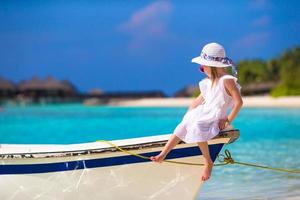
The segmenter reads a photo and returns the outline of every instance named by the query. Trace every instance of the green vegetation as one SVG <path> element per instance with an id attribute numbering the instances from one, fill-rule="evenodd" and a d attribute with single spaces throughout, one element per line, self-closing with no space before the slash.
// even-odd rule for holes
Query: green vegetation
<path id="1" fill-rule="evenodd" d="M 278 59 L 273 59 L 268 61 L 258 60 L 248 60 L 242 61 L 238 63 L 238 74 L 239 80 L 242 86 L 245 86 L 249 84 L 255 84 L 275 82 L 275 87 L 271 88 L 270 94 L 275 97 L 279 96 L 296 95 L 300 95 L 300 47 L 297 47 L 290 50 L 286 50 Z"/>
<path id="2" fill-rule="evenodd" d="M 271 95 L 273 96 L 292 95 L 300 95 L 300 47 L 298 47 L 291 50 L 286 51 L 281 57 L 282 58 L 278 59 L 276 64 L 281 67 L 280 68 L 280 81 L 278 85 L 271 91 Z"/>

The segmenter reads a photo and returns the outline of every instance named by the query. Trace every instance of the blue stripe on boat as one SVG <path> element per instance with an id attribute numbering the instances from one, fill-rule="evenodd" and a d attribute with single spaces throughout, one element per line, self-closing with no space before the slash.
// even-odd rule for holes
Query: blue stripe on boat
<path id="1" fill-rule="evenodd" d="M 137 163 L 146 162 L 150 162 L 150 160 L 146 160 L 132 155 L 124 155 L 126 156 L 121 156 L 105 158 L 92 159 L 86 160 L 70 161 L 54 163 L 29 164 L 19 164 L 15 165 L 15 164 L 0 165 L 0 175 L 9 174 L 24 174 L 41 173 L 56 172 L 73 170 L 77 170 L 87 168 L 105 167 L 119 165 Z M 198 146 L 189 147 L 178 149 L 174 149 L 170 151 L 166 158 L 166 159 L 170 159 L 186 157 L 200 155 L 202 154 Z M 224 144 L 214 144 L 209 146 L 209 148 L 212 160 L 214 161 L 222 148 Z M 143 153 L 139 155 L 148 157 L 157 155 L 161 151 L 157 151 L 153 152 Z"/>

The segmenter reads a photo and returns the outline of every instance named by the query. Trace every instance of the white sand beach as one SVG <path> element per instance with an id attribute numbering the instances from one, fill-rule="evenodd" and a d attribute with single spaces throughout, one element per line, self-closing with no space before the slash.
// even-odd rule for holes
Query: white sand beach
<path id="1" fill-rule="evenodd" d="M 155 106 L 160 107 L 177 107 L 175 106 L 184 107 L 189 106 L 194 98 L 144 98 L 140 99 L 113 99 L 107 104 L 109 105 L 120 106 L 147 106 L 151 107 Z M 274 98 L 270 96 L 245 96 L 247 97 L 243 97 L 243 103 L 244 101 L 243 107 L 300 107 L 300 96 L 294 96 L 282 97 Z"/>

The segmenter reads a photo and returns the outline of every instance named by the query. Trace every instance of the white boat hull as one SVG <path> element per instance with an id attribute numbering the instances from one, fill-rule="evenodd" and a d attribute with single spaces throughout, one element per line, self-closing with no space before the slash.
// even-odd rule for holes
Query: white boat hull
<path id="1" fill-rule="evenodd" d="M 29 145 L 1 145 L 0 151 L 0 155 L 2 155 L 0 169 L 0 199 L 193 199 L 199 190 L 202 184 L 200 178 L 202 167 L 194 165 L 177 164 L 165 162 L 161 163 L 157 163 L 118 151 L 112 150 L 101 151 L 104 149 L 113 149 L 106 144 L 94 143 L 87 143 L 78 145 L 70 145 L 66 148 L 67 145 L 41 145 L 37 146 Z M 147 137 L 134 139 L 110 141 L 122 147 L 130 146 L 131 152 L 146 156 L 157 155 L 164 146 L 156 144 L 160 143 L 163 144 L 170 135 L 161 135 L 163 136 Z M 194 163 L 203 163 L 201 152 L 196 144 L 190 144 L 180 143 L 168 155 L 166 160 L 170 160 Z M 214 161 L 224 144 L 229 143 L 232 137 L 224 137 L 209 141 L 210 151 Z M 136 145 L 147 143 L 146 147 L 135 149 Z M 154 141 L 152 147 L 150 141 Z M 235 129 L 234 133 L 239 132 Z"/>

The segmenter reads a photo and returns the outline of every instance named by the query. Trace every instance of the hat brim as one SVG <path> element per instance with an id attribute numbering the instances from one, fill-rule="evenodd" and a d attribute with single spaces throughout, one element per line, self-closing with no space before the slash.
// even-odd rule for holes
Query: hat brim
<path id="1" fill-rule="evenodd" d="M 231 65 L 229 64 L 225 64 L 221 62 L 217 61 L 209 61 L 202 58 L 202 57 L 199 56 L 194 58 L 191 61 L 191 62 L 196 63 L 202 65 L 213 67 L 230 67 Z"/>

